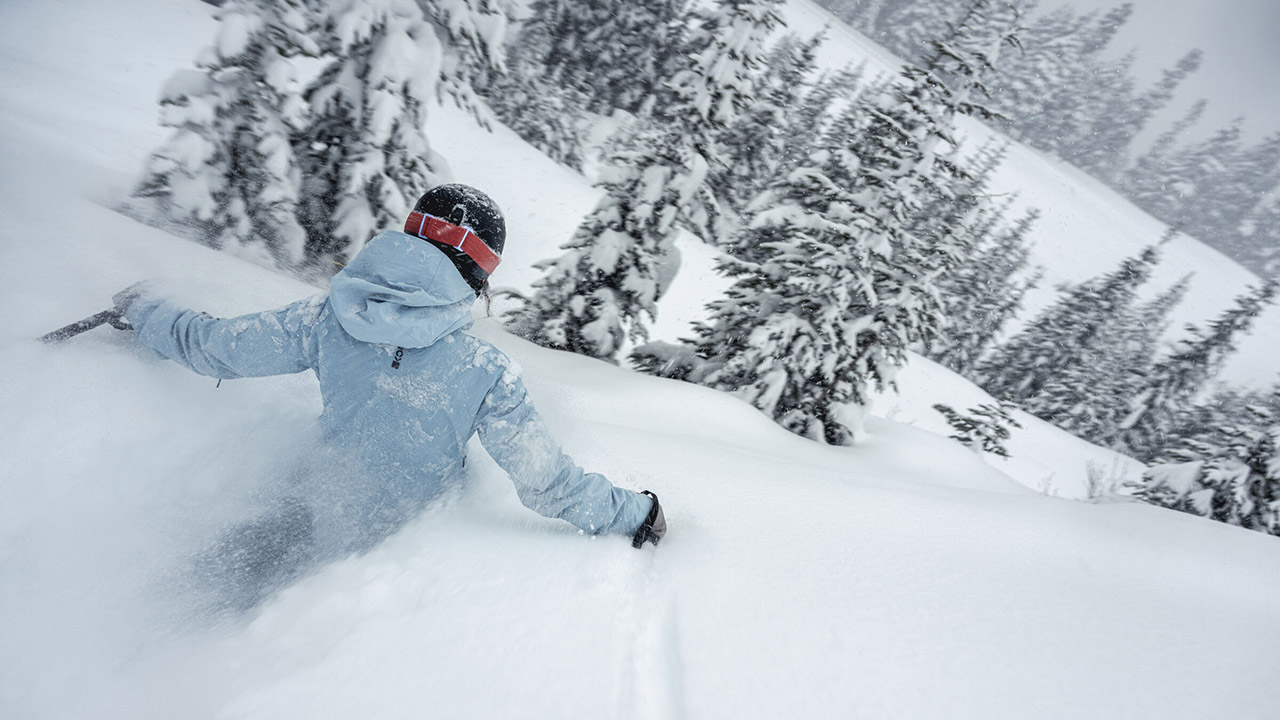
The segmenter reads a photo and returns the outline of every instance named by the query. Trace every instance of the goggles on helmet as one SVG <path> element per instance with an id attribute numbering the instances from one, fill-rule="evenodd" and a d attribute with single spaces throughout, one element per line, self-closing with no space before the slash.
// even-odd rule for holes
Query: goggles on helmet
<path id="1" fill-rule="evenodd" d="M 470 258 L 486 273 L 491 274 L 501 262 L 501 256 L 486 244 L 471 229 L 450 223 L 436 216 L 414 211 L 408 216 L 404 228 L 404 232 L 459 250 Z"/>

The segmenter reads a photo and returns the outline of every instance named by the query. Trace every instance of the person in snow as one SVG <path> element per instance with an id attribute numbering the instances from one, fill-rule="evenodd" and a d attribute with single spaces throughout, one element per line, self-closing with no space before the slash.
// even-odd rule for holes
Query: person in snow
<path id="1" fill-rule="evenodd" d="M 462 184 L 446 184 L 431 189 L 418 200 L 402 229 L 379 233 L 331 280 L 328 295 L 300 301 L 277 310 L 221 320 L 187 309 L 139 284 L 116 295 L 116 304 L 142 344 L 197 373 L 222 379 L 315 372 L 324 404 L 320 421 L 327 472 L 302 472 L 331 479 L 323 486 L 295 488 L 273 513 L 228 535 L 213 554 L 220 569 L 245 587 L 238 604 L 250 605 L 294 575 L 307 561 L 363 550 L 390 534 L 443 492 L 462 483 L 469 439 L 476 433 L 492 458 L 508 473 L 523 504 L 544 516 L 566 520 L 587 533 L 628 535 L 636 548 L 661 541 L 667 525 L 656 495 L 617 488 L 603 475 L 585 472 L 562 451 L 534 407 L 513 363 L 492 345 L 467 333 L 476 297 L 487 294 L 489 276 L 499 264 L 505 243 L 505 223 L 499 208 L 484 193 Z"/>

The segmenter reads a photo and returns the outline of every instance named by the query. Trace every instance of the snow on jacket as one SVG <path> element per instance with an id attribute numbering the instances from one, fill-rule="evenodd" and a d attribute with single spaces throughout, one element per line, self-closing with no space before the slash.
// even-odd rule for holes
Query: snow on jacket
<path id="1" fill-rule="evenodd" d="M 315 371 L 323 399 L 321 426 L 331 456 L 356 461 L 369 478 L 346 478 L 342 501 L 326 498 L 329 511 L 340 504 L 343 523 L 363 534 L 385 535 L 446 489 L 463 481 L 467 441 L 477 431 L 484 447 L 513 480 L 522 503 L 544 516 L 561 518 L 590 533 L 634 534 L 648 514 L 652 502 L 647 496 L 614 487 L 602 474 L 586 473 L 564 454 L 530 401 L 518 372 L 509 359 L 492 345 L 462 331 L 469 327 L 475 295 L 447 257 L 431 244 L 394 230 L 377 235 L 331 282 L 329 295 L 296 302 L 282 309 L 219 320 L 145 292 L 124 310 L 142 344 L 198 373 L 226 379 Z"/>

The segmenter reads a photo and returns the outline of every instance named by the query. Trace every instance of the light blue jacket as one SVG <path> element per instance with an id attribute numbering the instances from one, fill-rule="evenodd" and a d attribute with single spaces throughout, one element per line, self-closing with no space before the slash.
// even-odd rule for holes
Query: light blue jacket
<path id="1" fill-rule="evenodd" d="M 366 546 L 396 528 L 444 490 L 463 482 L 468 438 L 478 432 L 484 448 L 510 476 L 524 505 L 543 515 L 563 519 L 589 533 L 634 534 L 650 511 L 652 501 L 643 495 L 614 487 L 603 475 L 583 472 L 560 448 L 529 399 L 517 370 L 506 356 L 490 344 L 467 334 L 475 295 L 447 257 L 428 242 L 391 230 L 374 238 L 331 282 L 329 295 L 300 301 L 278 310 L 219 320 L 144 292 L 124 310 L 142 344 L 200 374 L 226 379 L 315 371 L 325 408 L 320 418 L 327 453 L 363 474 L 316 487 L 318 511 L 349 527 L 349 536 L 335 550 Z"/>

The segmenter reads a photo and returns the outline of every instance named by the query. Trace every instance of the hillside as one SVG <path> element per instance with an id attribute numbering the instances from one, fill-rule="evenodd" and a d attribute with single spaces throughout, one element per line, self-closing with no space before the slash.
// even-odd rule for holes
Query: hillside
<path id="1" fill-rule="evenodd" d="M 124 334 L 104 328 L 54 348 L 31 339 L 106 305 L 113 292 L 141 277 L 164 277 L 182 299 L 221 316 L 273 307 L 322 290 L 136 222 L 112 210 L 163 131 L 155 126 L 155 88 L 213 35 L 207 5 L 141 0 L 123 9 L 83 0 L 49 3 L 20 0 L 0 10 L 0 251 L 0 295 L 8 319 L 0 334 L 0 716 L 23 718 L 398 718 L 557 717 L 712 718 L 1271 717 L 1273 702 L 1259 691 L 1275 673 L 1280 547 L 1275 538 L 1133 503 L 1090 504 L 1044 496 L 1029 487 L 1075 495 L 1089 459 L 1110 471 L 1115 458 L 1037 422 L 1015 438 L 1011 463 L 983 459 L 945 437 L 931 402 L 967 407 L 985 397 L 974 387 L 927 361 L 914 362 L 902 375 L 903 394 L 882 399 L 857 448 L 828 448 L 792 436 L 731 396 L 528 345 L 482 317 L 475 329 L 520 363 L 535 401 L 574 459 L 628 487 L 653 489 L 663 498 L 672 530 L 660 548 L 635 552 L 620 538 L 591 538 L 522 509 L 505 477 L 476 446 L 469 489 L 442 502 L 372 552 L 316 570 L 249 616 L 213 627 L 195 614 L 183 587 L 190 560 L 227 524 L 257 512 L 257 500 L 311 444 L 319 400 L 311 374 L 215 383 L 141 352 Z M 500 127 L 491 136 L 447 106 L 433 112 L 432 137 L 460 180 L 484 187 L 507 209 L 511 238 L 502 282 L 525 288 L 596 197 L 588 181 L 550 162 Z M 1038 247 L 1043 261 L 1064 277 L 1095 272 L 1147 240 L 1123 234 L 1098 238 L 1085 230 L 1160 229 L 1086 180 L 1021 149 L 1010 158 L 1005 180 L 1048 213 Z M 665 302 L 657 335 L 676 338 L 716 289 L 709 250 L 687 237 L 679 282 Z M 1245 282 L 1243 271 L 1187 239 L 1183 267 L 1226 284 Z M 822 12 L 798 1 L 789 8 L 797 29 Z M 1188 314 L 1208 316 L 1215 292 L 1188 300 Z M 1260 357 L 1273 347 L 1262 332 L 1250 341 Z"/>

